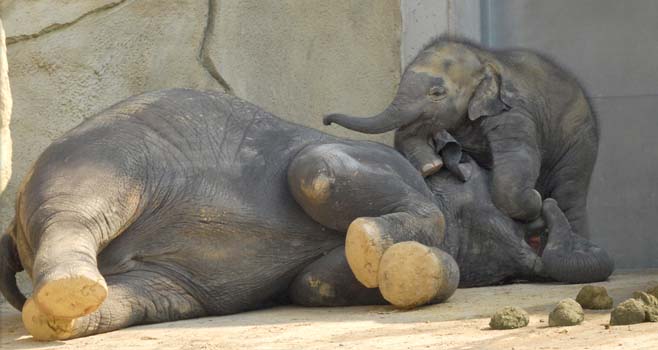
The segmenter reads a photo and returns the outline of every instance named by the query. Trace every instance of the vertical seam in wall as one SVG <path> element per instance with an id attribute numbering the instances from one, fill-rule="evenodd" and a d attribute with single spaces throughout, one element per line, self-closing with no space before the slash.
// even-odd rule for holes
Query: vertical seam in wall
<path id="1" fill-rule="evenodd" d="M 405 67 L 405 57 L 406 48 L 405 46 L 406 42 L 405 38 L 406 26 L 406 15 L 405 17 L 406 0 L 400 0 L 399 3 L 400 19 L 401 23 L 400 28 L 400 46 L 399 44 L 400 50 L 399 54 L 400 66 L 400 77 Z"/>
<path id="2" fill-rule="evenodd" d="M 450 36 L 455 34 L 454 25 L 455 25 L 454 20 L 454 7 L 452 1 L 453 0 L 447 0 L 446 3 L 447 26 L 447 32 Z"/>
<path id="3" fill-rule="evenodd" d="M 480 0 L 480 30 L 481 40 L 482 44 L 486 47 L 491 47 L 492 41 L 493 41 L 492 34 L 493 36 L 491 25 L 491 0 Z"/>

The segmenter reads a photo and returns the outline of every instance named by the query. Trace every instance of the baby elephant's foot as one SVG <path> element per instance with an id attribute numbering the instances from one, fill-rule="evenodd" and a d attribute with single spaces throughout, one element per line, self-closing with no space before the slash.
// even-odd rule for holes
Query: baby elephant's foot
<path id="1" fill-rule="evenodd" d="M 27 300 L 22 309 L 22 319 L 25 327 L 35 340 L 46 341 L 68 339 L 72 337 L 74 327 L 75 319 L 69 318 L 63 318 L 55 317 L 45 313 L 40 309 L 35 301 L 30 296 Z"/>
<path id="2" fill-rule="evenodd" d="M 407 309 L 431 303 L 437 303 L 445 300 L 453 294 L 459 284 L 459 269 L 454 259 L 446 253 L 435 247 L 429 247 L 417 242 L 409 241 L 395 244 L 386 250 L 381 258 L 378 270 L 378 279 L 380 292 L 385 299 L 396 307 Z"/>
<path id="3" fill-rule="evenodd" d="M 380 260 L 386 249 L 395 243 L 392 237 L 387 233 L 386 224 L 381 218 L 358 218 L 350 224 L 347 232 L 345 246 L 345 252 L 346 258 L 351 269 L 356 278 L 360 283 L 369 288 L 374 288 L 378 287 L 378 275 Z"/>
<path id="4" fill-rule="evenodd" d="M 427 177 L 432 175 L 440 171 L 444 164 L 442 160 L 440 158 L 436 158 L 426 163 L 425 163 L 420 166 L 420 170 L 423 177 Z"/>

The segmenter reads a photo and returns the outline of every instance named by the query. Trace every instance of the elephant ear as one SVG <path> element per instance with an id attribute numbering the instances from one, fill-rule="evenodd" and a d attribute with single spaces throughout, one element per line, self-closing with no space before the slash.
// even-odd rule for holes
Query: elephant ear
<path id="1" fill-rule="evenodd" d="M 468 110 L 469 120 L 475 120 L 483 116 L 492 116 L 497 115 L 509 108 L 501 99 L 501 79 L 494 67 L 487 63 L 483 71 L 483 77 L 470 100 Z"/>

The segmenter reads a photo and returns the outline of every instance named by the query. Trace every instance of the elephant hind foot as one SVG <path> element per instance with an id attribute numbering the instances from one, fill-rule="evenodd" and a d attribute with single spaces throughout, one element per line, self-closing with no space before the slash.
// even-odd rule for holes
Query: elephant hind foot
<path id="1" fill-rule="evenodd" d="M 107 276 L 108 293 L 106 299 L 96 311 L 81 317 L 64 317 L 54 316 L 48 312 L 32 298 L 28 299 L 22 311 L 22 316 L 25 327 L 35 340 L 64 340 L 113 331 L 130 326 L 147 323 L 167 322 L 204 316 L 208 314 L 195 296 L 188 293 L 178 281 L 169 277 L 168 271 L 157 272 L 138 270 L 116 275 Z"/>
<path id="2" fill-rule="evenodd" d="M 32 297 L 29 297 L 25 303 L 22 310 L 22 317 L 23 323 L 28 332 L 37 340 L 43 341 L 62 340 L 70 338 L 73 332 L 75 319 L 69 318 L 58 318 L 44 312 L 40 309 Z"/>
<path id="3" fill-rule="evenodd" d="M 391 246 L 383 255 L 380 262 L 378 278 L 380 292 L 386 300 L 396 307 L 406 309 L 432 303 L 437 303 L 445 300 L 453 294 L 459 284 L 459 270 L 457 264 L 451 256 L 437 248 L 429 247 L 417 242 L 402 242 Z"/>
<path id="4" fill-rule="evenodd" d="M 100 275 L 96 276 L 88 274 L 83 274 L 77 273 L 72 275 L 60 276 L 44 281 L 34 295 L 34 300 L 45 313 L 57 317 L 74 318 L 83 316 L 89 314 L 97 309 L 107 297 L 108 291 L 105 281 Z"/>

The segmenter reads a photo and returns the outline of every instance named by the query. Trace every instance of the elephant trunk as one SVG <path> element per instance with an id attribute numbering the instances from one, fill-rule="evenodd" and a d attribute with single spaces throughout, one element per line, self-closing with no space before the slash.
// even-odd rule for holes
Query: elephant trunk
<path id="1" fill-rule="evenodd" d="M 335 123 L 351 130 L 369 134 L 378 134 L 390 131 L 398 128 L 410 123 L 416 119 L 421 113 L 407 108 L 402 109 L 397 106 L 400 104 L 395 101 L 382 112 L 374 116 L 368 117 L 355 117 L 342 114 L 331 114 L 324 117 L 323 122 L 326 126 Z"/>
<path id="2" fill-rule="evenodd" d="M 614 263 L 606 251 L 584 238 L 573 233 L 568 221 L 554 200 L 549 199 L 544 202 L 543 209 L 544 217 L 547 222 L 549 230 L 548 242 L 542 254 L 542 262 L 548 276 L 558 281 L 568 283 L 584 283 L 604 281 L 611 275 L 614 269 Z"/>

